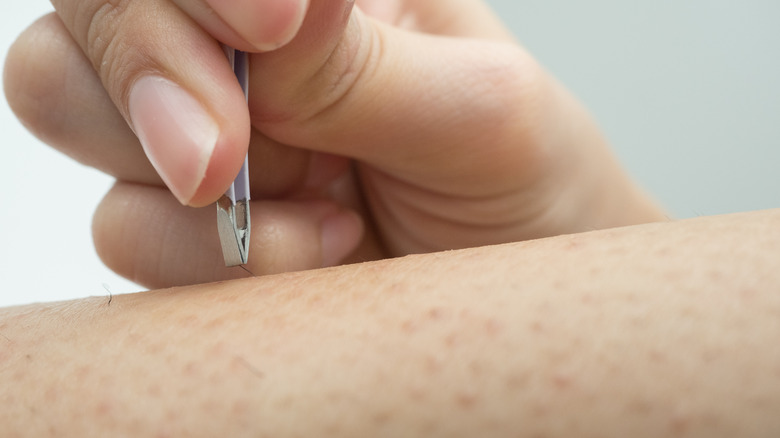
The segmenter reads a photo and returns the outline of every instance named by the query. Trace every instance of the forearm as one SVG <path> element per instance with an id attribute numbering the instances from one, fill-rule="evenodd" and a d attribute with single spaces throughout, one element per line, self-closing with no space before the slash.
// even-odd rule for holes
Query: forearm
<path id="1" fill-rule="evenodd" d="M 89 436 L 99 434 L 195 436 L 618 436 L 767 436 L 780 428 L 780 389 L 780 303 L 777 249 L 780 245 L 780 210 L 610 230 L 516 244 L 420 256 L 337 268 L 114 297 L 0 310 L 0 424 L 12 434 Z"/>

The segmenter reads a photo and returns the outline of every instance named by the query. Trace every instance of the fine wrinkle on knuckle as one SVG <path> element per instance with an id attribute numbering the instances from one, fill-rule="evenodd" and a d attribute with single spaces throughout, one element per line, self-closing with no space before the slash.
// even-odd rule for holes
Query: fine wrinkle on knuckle
<path id="1" fill-rule="evenodd" d="M 107 89 L 117 102 L 125 102 L 133 77 L 141 67 L 147 57 L 144 53 L 144 40 L 152 33 L 141 19 L 137 20 L 131 20 L 131 0 L 110 0 L 89 11 L 85 11 L 84 16 L 90 21 L 86 25 L 86 31 L 84 51 Z"/>
<path id="2" fill-rule="evenodd" d="M 467 77 L 463 77 L 463 85 L 472 88 L 472 94 L 475 98 L 469 103 L 471 117 L 479 117 L 482 126 L 489 126 L 492 136 L 489 142 L 525 163 L 524 168 L 528 168 L 529 163 L 541 158 L 543 154 L 544 144 L 551 128 L 549 121 L 550 106 L 554 104 L 548 76 L 538 63 L 522 49 L 511 44 L 495 43 L 476 58 L 481 61 L 470 63 L 471 67 L 466 69 Z M 510 159 L 506 164 L 514 163 Z"/>
<path id="3" fill-rule="evenodd" d="M 470 63 L 470 79 L 464 78 L 477 91 L 476 96 L 491 96 L 491 99 L 479 99 L 497 110 L 490 116 L 510 117 L 514 118 L 517 111 L 521 111 L 524 116 L 529 116 L 534 112 L 540 98 L 539 94 L 543 88 L 544 78 L 541 68 L 525 51 L 511 44 L 497 43 L 492 43 L 478 56 L 479 62 Z"/>
<path id="4" fill-rule="evenodd" d="M 76 19 L 76 28 L 86 29 L 83 38 L 85 46 L 84 50 L 97 71 L 101 71 L 108 49 L 117 36 L 117 32 L 130 3 L 130 0 L 110 0 L 102 3 L 82 2 L 77 6 Z"/>
<path id="5" fill-rule="evenodd" d="M 303 113 L 301 122 L 307 123 L 325 119 L 331 114 L 336 113 L 342 108 L 342 104 L 347 101 L 357 92 L 364 89 L 364 84 L 372 82 L 371 78 L 378 67 L 383 56 L 384 48 L 384 36 L 372 26 L 368 25 L 362 20 L 356 20 L 349 24 L 355 29 L 348 29 L 323 65 L 315 74 L 312 82 L 317 88 L 314 92 L 317 98 L 309 100 L 312 104 L 309 110 Z"/>

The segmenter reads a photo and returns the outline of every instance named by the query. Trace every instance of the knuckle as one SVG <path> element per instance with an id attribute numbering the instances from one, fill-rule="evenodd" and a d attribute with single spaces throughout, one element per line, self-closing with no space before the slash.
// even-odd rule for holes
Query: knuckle
<path id="1" fill-rule="evenodd" d="M 76 16 L 87 22 L 77 27 L 84 29 L 85 52 L 98 72 L 106 59 L 106 55 L 115 41 L 124 14 L 128 7 L 130 0 L 111 0 L 101 3 L 91 4 L 87 2 L 82 3 Z"/>
<path id="2" fill-rule="evenodd" d="M 144 58 L 143 52 L 149 45 L 143 43 L 149 33 L 143 20 L 134 20 L 131 25 L 127 25 L 134 13 L 130 8 L 139 6 L 138 1 L 126 0 L 109 0 L 94 6 L 81 14 L 86 21 L 81 28 L 85 29 L 84 40 L 84 50 L 93 67 L 102 80 L 105 87 L 117 102 L 124 102 L 134 73 L 141 68 L 141 62 Z"/>
<path id="3" fill-rule="evenodd" d="M 299 126 L 312 126 L 320 122 L 326 122 L 330 114 L 337 113 L 349 99 L 357 88 L 367 80 L 376 67 L 382 50 L 382 36 L 371 26 L 358 19 L 350 19 L 346 29 L 330 51 L 322 59 L 306 76 L 296 81 L 299 86 L 294 87 L 292 94 L 279 96 L 268 104 L 270 119 Z M 283 106 L 291 109 L 286 116 L 277 117 L 280 101 Z"/>
<path id="4" fill-rule="evenodd" d="M 512 117 L 513 111 L 506 111 L 510 109 L 518 110 L 527 116 L 533 114 L 541 94 L 545 86 L 545 74 L 537 62 L 522 49 L 511 44 L 497 43 L 492 43 L 490 47 L 477 54 L 477 62 L 470 62 L 471 67 L 466 70 L 465 82 L 476 91 L 475 96 L 490 96 L 490 99 L 478 99 L 493 108 L 497 114 L 490 114 L 491 118 L 502 115 Z"/>

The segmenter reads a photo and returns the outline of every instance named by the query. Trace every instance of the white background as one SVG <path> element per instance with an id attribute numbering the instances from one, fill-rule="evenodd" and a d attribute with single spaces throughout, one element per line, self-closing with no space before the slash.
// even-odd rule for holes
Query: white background
<path id="1" fill-rule="evenodd" d="M 631 173 L 678 218 L 778 207 L 780 150 L 780 1 L 660 0 L 633 2 L 614 0 L 508 0 L 491 2 L 523 43 L 591 109 Z M 103 268 L 92 247 L 90 231 L 91 213 L 112 181 L 94 170 L 78 165 L 34 139 L 15 119 L 2 98 L 0 105 L 0 143 L 4 159 L 0 159 L 0 306 L 106 294 L 104 283 L 115 293 L 141 290 Z M 0 1 L 0 55 L 2 59 L 16 36 L 37 17 L 52 9 L 44 0 Z"/>

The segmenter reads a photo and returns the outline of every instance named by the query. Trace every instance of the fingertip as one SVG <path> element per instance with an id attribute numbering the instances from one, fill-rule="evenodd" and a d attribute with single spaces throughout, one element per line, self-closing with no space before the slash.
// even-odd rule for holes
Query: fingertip
<path id="1" fill-rule="evenodd" d="M 205 173 L 199 185 L 193 195 L 182 203 L 194 207 L 202 207 L 215 202 L 226 192 L 234 180 L 244 162 L 249 144 L 249 124 L 247 116 L 246 127 L 230 126 L 228 130 L 223 129 L 208 163 Z"/>
<path id="2" fill-rule="evenodd" d="M 261 52 L 273 50 L 289 42 L 297 33 L 305 17 L 308 6 L 309 0 L 276 0 L 259 2 L 255 0 L 207 0 L 211 8 L 237 33 L 244 39 L 257 51 Z"/>
<path id="3" fill-rule="evenodd" d="M 321 230 L 321 245 L 322 267 L 328 267 L 335 266 L 339 264 L 348 256 L 355 251 L 362 239 L 364 232 L 364 227 L 362 219 L 355 212 L 348 210 L 342 210 L 325 218 L 320 224 Z"/>

